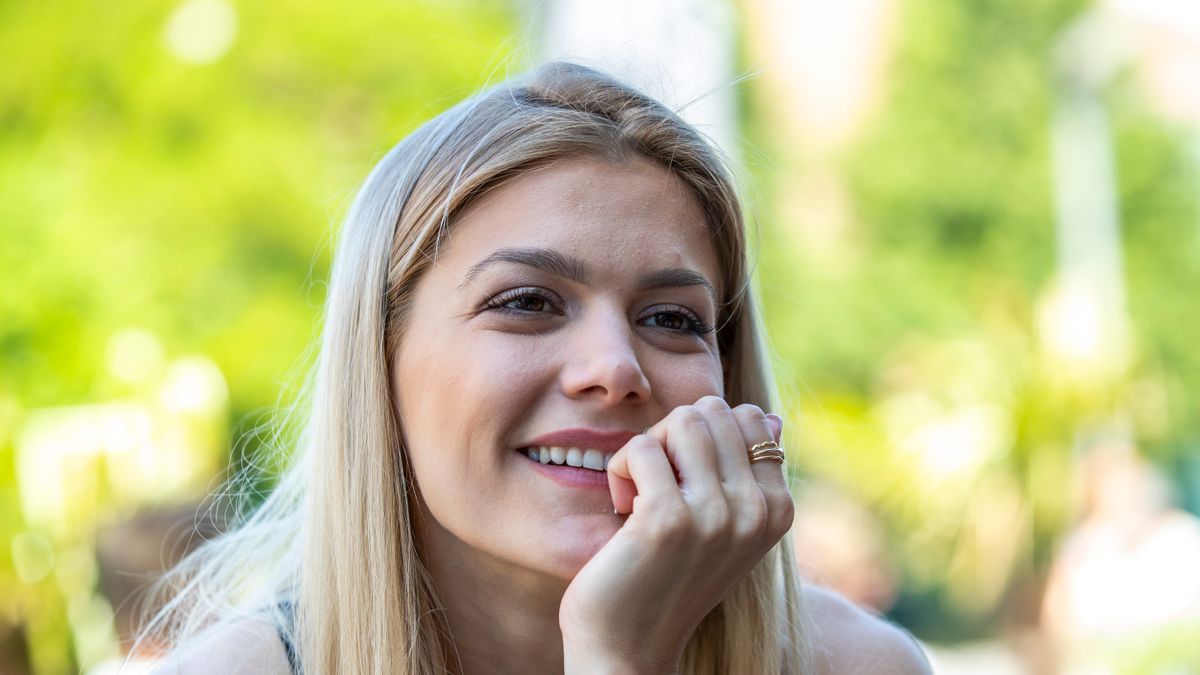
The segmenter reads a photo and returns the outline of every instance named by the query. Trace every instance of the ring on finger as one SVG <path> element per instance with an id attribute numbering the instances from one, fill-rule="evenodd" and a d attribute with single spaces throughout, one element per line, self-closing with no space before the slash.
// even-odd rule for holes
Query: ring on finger
<path id="1" fill-rule="evenodd" d="M 759 443 L 751 447 L 748 451 L 749 460 L 752 464 L 757 461 L 769 460 L 773 460 L 781 463 L 785 463 L 785 455 L 782 447 L 776 442 L 772 440 Z"/>

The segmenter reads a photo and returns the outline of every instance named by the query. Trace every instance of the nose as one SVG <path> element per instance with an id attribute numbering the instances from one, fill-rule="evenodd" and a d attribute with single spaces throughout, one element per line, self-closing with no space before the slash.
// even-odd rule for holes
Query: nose
<path id="1" fill-rule="evenodd" d="M 644 403 L 650 399 L 650 385 L 635 351 L 634 336 L 626 319 L 616 311 L 605 315 L 600 315 L 579 324 L 568 348 L 570 352 L 561 374 L 561 382 L 564 393 L 571 398 L 595 400 L 608 406 L 626 402 Z"/>

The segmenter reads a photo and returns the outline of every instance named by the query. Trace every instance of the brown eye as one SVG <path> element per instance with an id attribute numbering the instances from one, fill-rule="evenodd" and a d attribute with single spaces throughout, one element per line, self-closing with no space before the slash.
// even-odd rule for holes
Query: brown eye
<path id="1" fill-rule="evenodd" d="M 487 309 L 510 314 L 517 318 L 541 318 L 537 315 L 560 314 L 563 304 L 559 298 L 548 290 L 535 287 L 522 287 L 509 290 L 496 295 L 489 299 L 486 304 Z"/>
<path id="2" fill-rule="evenodd" d="M 546 300 L 540 296 L 532 295 L 523 295 L 516 298 L 506 301 L 503 306 L 510 309 L 514 309 L 519 311 L 540 312 L 544 310 L 546 306 Z"/>
<path id="3" fill-rule="evenodd" d="M 639 324 L 677 333 L 689 333 L 700 335 L 711 332 L 714 328 L 702 320 L 695 312 L 681 305 L 659 305 L 649 309 L 638 321 Z"/>
<path id="4" fill-rule="evenodd" d="M 658 312 L 647 318 L 657 327 L 675 330 L 681 330 L 687 327 L 687 321 L 679 314 L 668 312 Z"/>

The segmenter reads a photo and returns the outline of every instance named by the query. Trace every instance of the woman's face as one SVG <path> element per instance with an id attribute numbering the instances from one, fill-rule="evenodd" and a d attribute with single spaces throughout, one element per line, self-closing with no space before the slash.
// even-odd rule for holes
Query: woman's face
<path id="1" fill-rule="evenodd" d="M 477 554 L 569 580 L 618 529 L 604 471 L 569 466 L 580 459 L 593 466 L 674 408 L 711 394 L 723 395 L 721 362 L 716 344 L 718 268 L 709 230 L 698 203 L 680 180 L 646 159 L 619 163 L 589 158 L 559 162 L 522 175 L 488 194 L 459 217 L 438 258 L 417 285 L 412 311 L 393 365 L 393 391 L 427 523 L 421 529 L 425 547 Z"/>

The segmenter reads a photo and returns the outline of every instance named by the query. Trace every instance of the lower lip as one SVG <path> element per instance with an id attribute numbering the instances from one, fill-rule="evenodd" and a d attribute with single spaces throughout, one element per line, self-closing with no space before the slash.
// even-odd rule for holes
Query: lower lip
<path id="1" fill-rule="evenodd" d="M 558 483 L 569 487 L 602 489 L 607 491 L 609 487 L 607 473 L 583 468 L 552 464 L 544 464 L 529 457 L 524 450 L 518 450 L 517 453 L 543 475 Z"/>

